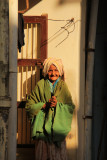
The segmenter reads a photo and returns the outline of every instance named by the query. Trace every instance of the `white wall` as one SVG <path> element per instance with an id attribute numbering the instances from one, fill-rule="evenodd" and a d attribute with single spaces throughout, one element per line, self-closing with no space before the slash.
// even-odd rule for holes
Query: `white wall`
<path id="1" fill-rule="evenodd" d="M 75 160 L 76 158 L 80 160 L 83 160 L 84 136 L 84 123 L 82 117 L 84 110 L 84 50 L 85 46 L 84 42 L 85 26 L 85 0 L 81 1 L 79 0 L 73 1 L 75 0 L 69 0 L 61 1 L 64 3 L 60 4 L 60 0 L 42 0 L 36 5 L 24 14 L 27 15 L 32 15 L 39 16 L 45 13 L 48 14 L 48 19 L 61 20 L 68 20 L 74 17 L 75 29 L 73 24 L 69 27 L 68 31 L 71 32 L 66 40 L 65 40 L 59 45 L 58 45 L 62 40 L 66 38 L 67 34 L 67 31 L 65 31 L 61 34 L 55 37 L 54 34 L 62 28 L 60 27 L 64 27 L 67 22 L 65 21 L 54 21 L 48 20 L 48 37 L 49 39 L 52 35 L 54 39 L 50 38 L 48 45 L 48 57 L 52 57 L 61 58 L 63 62 L 65 70 L 65 81 L 66 81 L 70 91 L 72 95 L 73 100 L 76 105 L 76 107 L 73 120 L 72 127 L 71 135 L 67 140 L 68 155 L 69 159 Z"/>

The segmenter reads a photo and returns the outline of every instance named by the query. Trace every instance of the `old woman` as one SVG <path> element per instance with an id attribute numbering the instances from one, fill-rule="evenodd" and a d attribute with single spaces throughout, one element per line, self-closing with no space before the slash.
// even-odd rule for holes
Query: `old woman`
<path id="1" fill-rule="evenodd" d="M 71 128 L 72 117 L 73 115 L 74 105 L 72 101 L 71 95 L 65 82 L 63 78 L 64 76 L 64 72 L 62 63 L 61 59 L 49 58 L 44 61 L 43 66 L 43 72 L 44 78 L 39 81 L 30 95 L 28 96 L 26 104 L 26 110 L 31 121 L 32 129 L 32 137 L 34 140 L 38 140 L 36 144 L 35 151 L 35 159 L 38 160 L 67 160 L 66 149 L 65 139 Z"/>

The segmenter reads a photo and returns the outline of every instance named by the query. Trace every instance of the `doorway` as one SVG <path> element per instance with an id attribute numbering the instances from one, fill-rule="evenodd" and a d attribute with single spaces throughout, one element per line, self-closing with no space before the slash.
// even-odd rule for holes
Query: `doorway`
<path id="1" fill-rule="evenodd" d="M 25 44 L 21 49 L 21 52 L 18 52 L 17 81 L 17 160 L 22 159 L 20 158 L 30 160 L 32 155 L 32 159 L 34 159 L 34 152 L 35 144 L 31 139 L 31 129 L 30 122 L 26 114 L 25 107 L 25 106 L 27 95 L 29 95 L 34 88 L 36 84 L 42 77 L 42 63 L 47 56 L 47 44 L 45 43 L 47 39 L 47 25 L 48 27 L 47 20 L 47 15 L 44 15 L 40 16 L 24 16 L 24 32 L 25 36 L 24 40 Z"/>

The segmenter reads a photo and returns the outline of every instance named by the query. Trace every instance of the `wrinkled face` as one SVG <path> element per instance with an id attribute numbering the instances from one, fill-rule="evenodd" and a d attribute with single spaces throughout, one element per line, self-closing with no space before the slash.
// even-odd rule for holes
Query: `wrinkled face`
<path id="1" fill-rule="evenodd" d="M 52 65 L 50 65 L 50 67 L 48 71 L 48 78 L 53 85 L 57 79 L 58 79 L 60 75 L 58 70 L 57 70 L 56 66 Z"/>

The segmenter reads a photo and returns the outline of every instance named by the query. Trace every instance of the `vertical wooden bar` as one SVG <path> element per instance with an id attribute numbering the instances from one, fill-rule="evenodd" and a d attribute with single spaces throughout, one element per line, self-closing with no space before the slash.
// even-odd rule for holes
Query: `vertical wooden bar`
<path id="1" fill-rule="evenodd" d="M 22 144 L 22 108 L 18 108 L 18 144 Z"/>
<path id="2" fill-rule="evenodd" d="M 40 79 L 40 69 L 37 65 L 37 83 Z"/>
<path id="3" fill-rule="evenodd" d="M 31 93 L 32 91 L 32 79 L 33 75 L 32 66 L 31 67 Z"/>
<path id="4" fill-rule="evenodd" d="M 21 100 L 23 100 L 23 67 L 22 65 L 21 72 Z M 23 49 L 21 47 L 21 57 L 23 60 Z"/>
<path id="5" fill-rule="evenodd" d="M 26 112 L 24 107 L 23 109 L 23 123 L 22 121 L 23 125 L 23 127 L 22 134 L 23 132 L 22 137 L 22 144 L 26 144 L 26 133 L 27 135 L 26 130 L 26 122 L 27 124 L 26 117 Z"/>
<path id="6" fill-rule="evenodd" d="M 18 85 L 19 73 L 19 65 L 17 68 L 17 102 L 18 100 L 18 95 L 19 89 L 18 91 L 19 86 Z"/>
<path id="7" fill-rule="evenodd" d="M 42 21 L 41 30 L 41 47 L 42 45 L 41 49 L 41 53 L 40 57 L 42 61 L 47 57 L 47 43 L 44 45 L 43 46 L 44 42 L 47 42 L 48 36 L 48 22 L 47 18 L 48 20 L 48 15 L 46 14 L 44 14 L 40 17 L 42 17 Z"/>
<path id="8" fill-rule="evenodd" d="M 33 24 L 31 24 L 31 57 L 33 60 Z"/>
<path id="9" fill-rule="evenodd" d="M 36 42 L 36 50 L 35 54 L 36 58 L 40 58 L 40 25 L 39 24 L 35 24 L 35 28 L 36 32 L 35 30 Z M 40 78 L 39 69 L 39 67 L 35 66 L 35 86 L 36 84 Z"/>
<path id="10" fill-rule="evenodd" d="M 40 79 L 40 68 L 37 66 L 35 66 L 35 86 L 36 84 Z"/>
<path id="11" fill-rule="evenodd" d="M 21 47 L 21 57 L 23 60 L 23 47 Z"/>
<path id="12" fill-rule="evenodd" d="M 35 86 L 36 84 L 36 78 L 37 66 L 35 66 Z"/>
<path id="13" fill-rule="evenodd" d="M 26 96 L 27 98 L 28 91 L 27 87 L 28 81 L 27 82 L 28 76 L 27 77 L 28 73 L 28 66 L 26 66 Z"/>
<path id="14" fill-rule="evenodd" d="M 42 36 L 41 28 L 43 27 L 42 24 L 37 24 L 37 58 L 40 58 L 41 60 L 42 51 L 42 47 L 43 49 L 41 41 L 42 37 L 41 34 Z M 44 34 L 44 33 L 43 32 L 43 34 Z"/>
<path id="15" fill-rule="evenodd" d="M 37 24 L 35 24 L 35 58 L 37 58 Z"/>
<path id="16" fill-rule="evenodd" d="M 35 27 L 35 58 L 39 57 L 37 55 L 37 26 L 38 26 L 36 22 Z M 34 83 L 36 86 L 36 76 L 37 70 L 37 66 L 35 66 L 35 78 Z"/>
<path id="17" fill-rule="evenodd" d="M 31 140 L 30 131 L 31 126 L 30 128 L 30 123 L 27 116 L 26 119 L 26 126 L 25 124 L 26 128 L 26 144 L 30 144 L 30 138 Z M 29 38 L 28 40 L 29 32 L 29 25 L 27 22 L 27 35 L 26 39 L 27 37 L 26 51 L 26 59 L 28 59 L 28 44 Z M 28 93 L 28 66 L 26 66 L 26 97 Z M 33 50 L 32 52 L 32 46 L 31 47 L 31 56 L 32 58 L 32 54 Z M 31 34 L 32 32 L 32 24 L 31 26 Z M 32 43 L 31 41 L 31 46 L 32 44 Z M 32 34 L 30 35 L 32 36 Z M 32 39 L 32 37 L 30 38 Z"/>
<path id="18" fill-rule="evenodd" d="M 29 33 L 28 22 L 27 24 L 27 32 L 26 39 L 27 37 L 26 46 L 26 58 L 28 58 L 28 31 Z"/>
<path id="19" fill-rule="evenodd" d="M 31 24 L 31 59 L 33 59 L 33 24 Z M 32 86 L 33 80 L 32 82 L 33 74 L 33 70 L 31 65 L 31 92 L 32 90 Z"/>
<path id="20" fill-rule="evenodd" d="M 22 65 L 21 72 L 21 100 L 23 100 L 24 99 L 23 94 L 23 67 Z"/>
<path id="21" fill-rule="evenodd" d="M 27 144 L 30 144 L 31 140 L 31 139 L 30 128 L 31 130 L 30 121 L 28 120 L 28 116 L 27 118 Z"/>
<path id="22" fill-rule="evenodd" d="M 20 77 L 18 75 L 19 74 L 19 67 L 17 67 L 17 101 L 18 101 L 18 92 L 19 91 L 18 88 L 19 86 L 18 86 L 18 78 Z M 17 120 L 17 144 L 19 140 L 19 136 L 18 136 L 19 134 L 18 134 L 18 120 Z M 18 117 L 18 108 L 17 108 L 17 117 Z M 17 118 L 17 119 L 19 119 Z"/>
<path id="23" fill-rule="evenodd" d="M 26 43 L 27 41 L 26 48 L 26 59 L 28 59 L 28 33 L 29 29 L 28 26 L 28 22 L 27 25 L 27 34 L 26 39 L 27 37 Z M 28 84 L 28 66 L 26 66 L 26 96 L 27 98 L 28 90 L 27 86 Z"/>

